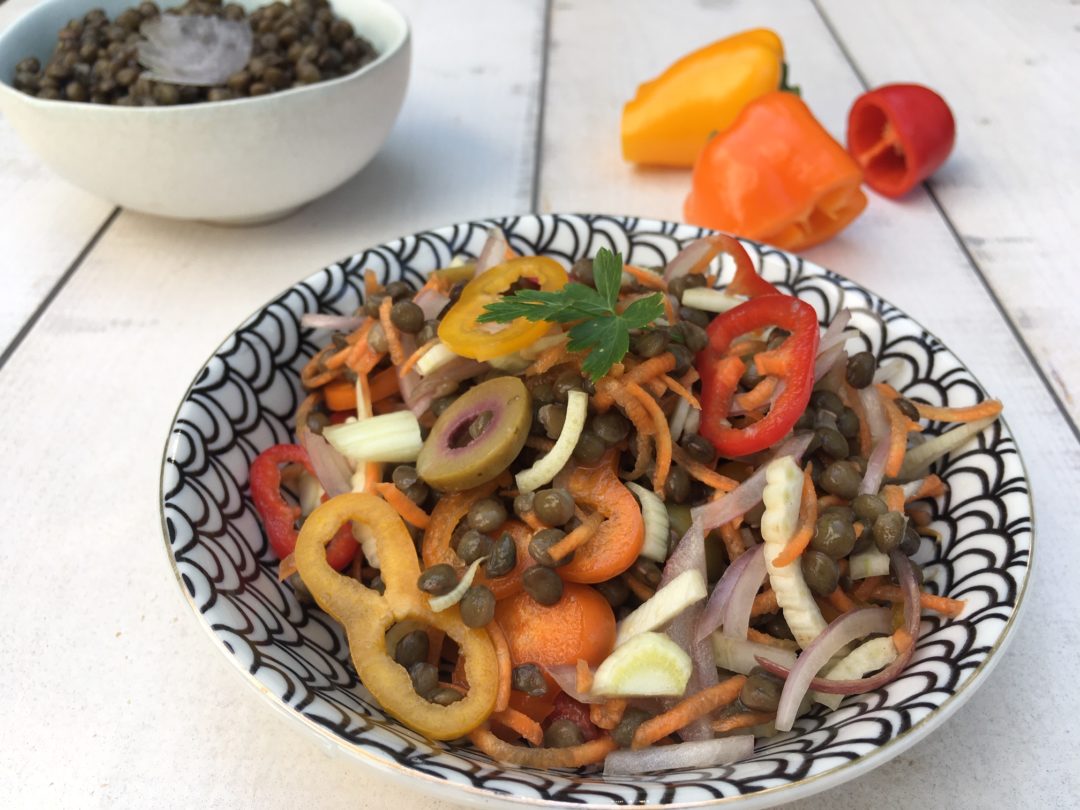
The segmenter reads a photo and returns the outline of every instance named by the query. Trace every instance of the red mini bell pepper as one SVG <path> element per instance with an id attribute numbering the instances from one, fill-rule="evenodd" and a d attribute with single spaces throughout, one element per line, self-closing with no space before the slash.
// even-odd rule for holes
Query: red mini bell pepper
<path id="1" fill-rule="evenodd" d="M 878 193 L 891 198 L 900 197 L 934 173 L 946 160 L 955 143 L 955 120 L 947 104 L 941 96 L 924 86 L 912 84 L 884 85 L 857 98 L 849 113 L 847 138 L 849 151 L 863 169 L 865 182 Z"/>
<path id="2" fill-rule="evenodd" d="M 768 448 L 788 433 L 805 409 L 813 388 L 814 363 L 819 343 L 818 319 L 813 307 L 791 296 L 775 294 L 754 298 L 716 317 L 707 328 L 709 343 L 697 356 L 696 365 L 702 380 L 700 434 L 712 443 L 720 455 L 731 458 L 745 456 Z M 789 332 L 789 336 L 778 348 L 758 354 L 754 359 L 760 373 L 777 375 L 781 381 L 781 392 L 761 420 L 741 428 L 730 425 L 727 421 L 739 379 L 745 367 L 739 358 L 727 355 L 728 349 L 738 337 L 769 326 L 777 326 Z"/>
<path id="3" fill-rule="evenodd" d="M 280 560 L 293 553 L 298 535 L 296 523 L 301 513 L 298 507 L 287 502 L 281 495 L 281 465 L 292 463 L 300 464 L 311 476 L 315 474 L 307 452 L 299 445 L 277 444 L 262 452 L 252 463 L 249 475 L 250 490 L 253 502 L 265 528 L 270 545 Z M 327 547 L 327 562 L 339 571 L 353 561 L 358 546 L 350 527 L 347 523 L 336 534 Z"/>

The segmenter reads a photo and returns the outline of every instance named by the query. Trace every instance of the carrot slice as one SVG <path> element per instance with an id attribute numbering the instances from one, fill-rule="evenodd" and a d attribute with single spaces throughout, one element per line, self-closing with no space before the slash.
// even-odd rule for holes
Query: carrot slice
<path id="1" fill-rule="evenodd" d="M 392 483 L 379 483 L 374 485 L 373 489 L 385 499 L 401 516 L 407 522 L 420 529 L 426 529 L 430 522 L 430 516 Z"/>
<path id="2" fill-rule="evenodd" d="M 340 380 L 329 383 L 322 388 L 327 406 L 331 411 L 345 411 L 355 409 L 357 405 L 356 389 L 354 384 L 347 381 Z"/>
<path id="3" fill-rule="evenodd" d="M 511 708 L 507 708 L 492 713 L 491 720 L 507 728 L 516 733 L 533 745 L 538 746 L 543 745 L 543 731 L 539 723 L 521 712 Z"/>
<path id="4" fill-rule="evenodd" d="M 510 744 L 499 739 L 486 727 L 480 727 L 469 734 L 470 739 L 477 748 L 498 762 L 513 765 L 540 769 L 563 768 L 576 768 L 602 762 L 607 755 L 619 746 L 608 736 L 603 736 L 580 745 L 563 748 L 527 748 Z"/>
<path id="5" fill-rule="evenodd" d="M 487 630 L 495 650 L 499 668 L 499 684 L 494 708 L 494 712 L 500 712 L 508 708 L 510 698 L 512 671 L 512 665 L 510 652 L 505 635 L 497 621 L 492 620 L 487 626 Z"/>
<path id="6" fill-rule="evenodd" d="M 700 718 L 721 707 L 732 704 L 739 696 L 747 678 L 742 675 L 736 675 L 711 687 L 702 690 L 682 700 L 669 710 L 643 722 L 633 734 L 632 749 L 637 750 L 646 747 L 669 735 L 674 733 Z"/>
<path id="7" fill-rule="evenodd" d="M 396 366 L 402 366 L 407 360 L 397 327 L 392 323 L 391 312 L 394 301 L 389 297 L 385 297 L 380 305 L 379 312 L 379 319 L 386 337 L 392 363 Z"/>
<path id="8" fill-rule="evenodd" d="M 399 383 L 399 373 L 393 368 L 387 368 L 373 375 L 370 384 L 370 401 L 377 402 L 394 395 L 400 392 Z"/>
<path id="9" fill-rule="evenodd" d="M 1002 410 L 1002 404 L 999 400 L 989 399 L 975 405 L 964 407 L 937 407 L 917 402 L 913 403 L 922 418 L 935 421 L 948 422 L 970 422 L 998 415 Z"/>
<path id="10" fill-rule="evenodd" d="M 576 688 L 578 692 L 585 694 L 591 691 L 593 683 L 593 673 L 588 662 L 582 658 L 578 658 L 576 665 Z"/>
<path id="11" fill-rule="evenodd" d="M 779 567 L 788 565 L 798 559 L 807 547 L 813 537 L 817 515 L 818 504 L 814 485 L 811 475 L 812 463 L 808 463 L 804 471 L 803 491 L 800 505 L 798 527 L 795 533 L 774 561 L 774 565 Z"/>

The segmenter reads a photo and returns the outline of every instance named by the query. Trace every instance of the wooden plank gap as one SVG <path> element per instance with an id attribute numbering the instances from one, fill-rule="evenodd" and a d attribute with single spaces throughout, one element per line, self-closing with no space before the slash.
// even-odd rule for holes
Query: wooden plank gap
<path id="1" fill-rule="evenodd" d="M 530 211 L 539 213 L 540 191 L 540 178 L 543 162 L 543 151 L 545 116 L 549 68 L 552 21 L 554 10 L 554 0 L 544 0 L 544 17 L 541 36 L 540 71 L 537 99 L 538 106 L 535 131 Z"/>

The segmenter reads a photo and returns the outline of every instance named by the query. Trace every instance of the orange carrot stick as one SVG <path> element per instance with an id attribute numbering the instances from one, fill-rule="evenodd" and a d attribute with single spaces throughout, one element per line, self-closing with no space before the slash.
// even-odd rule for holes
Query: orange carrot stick
<path id="1" fill-rule="evenodd" d="M 795 533 L 781 552 L 774 560 L 774 566 L 785 566 L 797 560 L 809 544 L 813 536 L 817 519 L 817 510 L 818 504 L 813 481 L 811 475 L 812 463 L 808 463 L 804 471 L 802 499 L 800 504 L 799 519 Z"/>
<path id="2" fill-rule="evenodd" d="M 720 534 L 728 555 L 729 562 L 733 562 L 746 551 L 746 545 L 741 533 L 736 526 L 735 521 L 731 521 L 720 526 Z"/>
<path id="3" fill-rule="evenodd" d="M 387 368 L 374 375 L 371 379 L 370 385 L 369 398 L 372 403 L 377 402 L 394 395 L 400 392 L 398 372 L 393 368 Z"/>
<path id="4" fill-rule="evenodd" d="M 632 277 L 640 284 L 645 287 L 666 292 L 668 287 L 667 282 L 658 274 L 645 269 L 628 264 L 623 264 L 623 270 Z"/>
<path id="5" fill-rule="evenodd" d="M 418 361 L 429 351 L 441 341 L 436 336 L 416 349 L 405 361 L 397 371 L 397 373 L 403 376 L 413 369 Z"/>
<path id="6" fill-rule="evenodd" d="M 405 363 L 406 358 L 397 327 L 392 323 L 391 312 L 394 302 L 389 296 L 383 299 L 379 309 L 379 318 L 386 337 L 392 363 L 399 367 Z"/>
<path id="7" fill-rule="evenodd" d="M 590 719 L 593 724 L 602 729 L 609 730 L 614 729 L 619 723 L 628 706 L 628 702 L 624 699 L 612 698 L 599 703 L 591 704 L 590 709 Z"/>
<path id="8" fill-rule="evenodd" d="M 799 649 L 795 641 L 787 639 L 781 639 L 766 633 L 757 630 L 752 627 L 748 629 L 747 639 L 754 642 L 792 651 Z"/>
<path id="9" fill-rule="evenodd" d="M 904 503 L 905 501 L 902 487 L 895 485 L 887 485 L 881 489 L 881 495 L 887 506 L 890 511 L 904 512 Z"/>
<path id="10" fill-rule="evenodd" d="M 576 688 L 579 693 L 586 694 L 591 691 L 593 683 L 593 673 L 587 660 L 579 658 L 576 663 Z"/>
<path id="11" fill-rule="evenodd" d="M 553 560 L 559 560 L 564 558 L 581 546 L 588 542 L 594 536 L 605 519 L 598 511 L 587 517 L 585 521 L 556 543 L 549 547 L 548 552 Z"/>
<path id="12" fill-rule="evenodd" d="M 706 465 L 695 460 L 678 445 L 673 445 L 672 450 L 673 460 L 685 469 L 693 478 L 722 493 L 730 492 L 739 486 L 739 482 L 727 476 L 720 474 Z"/>
<path id="13" fill-rule="evenodd" d="M 921 480 L 919 487 L 911 496 L 906 499 L 907 503 L 925 498 L 932 498 L 944 495 L 947 490 L 946 486 L 942 480 L 935 474 L 930 474 Z"/>
<path id="14" fill-rule="evenodd" d="M 683 699 L 671 709 L 643 722 L 633 734 L 632 748 L 636 750 L 646 747 L 669 735 L 678 731 L 698 719 L 723 706 L 733 703 L 739 696 L 747 678 L 742 675 L 736 675 Z"/>
<path id="15" fill-rule="evenodd" d="M 898 653 L 903 654 L 910 647 L 913 642 L 911 634 L 903 627 L 899 627 L 893 632 L 892 637 L 894 645 Z"/>
<path id="16" fill-rule="evenodd" d="M 618 382 L 623 385 L 638 384 L 662 374 L 666 374 L 674 369 L 677 361 L 674 355 L 670 352 L 666 352 L 646 360 L 624 373 Z M 592 400 L 596 408 L 600 411 L 607 411 L 615 402 L 614 389 L 609 386 L 605 386 L 598 389 Z"/>
<path id="17" fill-rule="evenodd" d="M 734 397 L 735 404 L 740 408 L 747 411 L 758 409 L 767 404 L 775 391 L 779 381 L 776 377 L 768 376 L 759 381 L 752 390 Z"/>
<path id="18" fill-rule="evenodd" d="M 868 457 L 872 451 L 872 441 L 867 414 L 860 398 L 854 388 L 845 382 L 840 389 L 840 396 L 843 404 L 854 411 L 859 421 L 859 444 L 860 452 L 864 457 Z"/>
<path id="19" fill-rule="evenodd" d="M 829 603 L 840 613 L 845 613 L 855 608 L 855 604 L 839 586 L 827 597 Z"/>
<path id="20" fill-rule="evenodd" d="M 364 271 L 364 278 L 365 298 L 368 299 L 379 290 L 381 285 L 378 283 L 376 274 L 374 270 L 369 268 Z"/>
<path id="21" fill-rule="evenodd" d="M 654 595 L 655 591 L 628 573 L 625 573 L 621 576 L 631 591 L 640 601 L 646 601 Z"/>
<path id="22" fill-rule="evenodd" d="M 430 516 L 403 493 L 392 483 L 379 483 L 374 485 L 373 489 L 385 499 L 401 516 L 407 523 L 424 530 L 430 522 Z"/>
<path id="23" fill-rule="evenodd" d="M 665 483 L 672 463 L 672 440 L 666 417 L 657 402 L 637 384 L 633 382 L 620 383 L 625 387 L 626 391 L 640 403 L 651 418 L 654 426 L 653 438 L 656 450 L 655 467 L 653 478 L 654 491 L 659 495 L 663 496 Z"/>
<path id="24" fill-rule="evenodd" d="M 960 614 L 965 609 L 966 601 L 936 595 L 920 591 L 920 606 L 925 609 L 932 610 L 947 616 L 954 617 Z M 871 598 L 884 601 L 899 602 L 903 600 L 902 590 L 897 586 L 886 584 L 878 584 L 871 593 Z"/>
<path id="25" fill-rule="evenodd" d="M 469 734 L 470 740 L 478 749 L 498 762 L 524 767 L 543 769 L 560 768 L 577 768 L 602 762 L 607 755 L 618 747 L 611 737 L 606 735 L 580 745 L 563 748 L 527 748 L 510 744 L 501 740 L 486 727 L 480 727 Z"/>
<path id="26" fill-rule="evenodd" d="M 745 711 L 729 715 L 713 722 L 712 728 L 715 733 L 725 733 L 737 730 L 746 729 L 772 721 L 775 717 L 774 713 Z"/>
<path id="27" fill-rule="evenodd" d="M 500 712 L 508 708 L 510 696 L 512 672 L 512 664 L 510 651 L 505 635 L 497 622 L 493 620 L 487 624 L 487 630 L 495 649 L 499 670 L 499 682 L 494 709 L 495 712 Z"/>
<path id="28" fill-rule="evenodd" d="M 512 708 L 507 708 L 500 711 L 492 712 L 491 721 L 498 723 L 516 733 L 533 745 L 538 746 L 543 745 L 543 731 L 539 723 L 523 713 Z"/>
<path id="29" fill-rule="evenodd" d="M 324 397 L 328 408 L 333 411 L 345 411 L 355 409 L 357 405 L 356 389 L 355 384 L 342 380 L 327 383 L 323 388 Z"/>
<path id="30" fill-rule="evenodd" d="M 751 615 L 753 617 L 776 612 L 779 608 L 775 591 L 771 588 L 755 596 L 752 606 Z"/>
<path id="31" fill-rule="evenodd" d="M 570 358 L 570 354 L 565 341 L 563 341 L 547 348 L 542 351 L 533 362 L 525 371 L 526 376 L 532 376 L 544 373 L 559 364 Z"/>
<path id="32" fill-rule="evenodd" d="M 882 581 L 882 577 L 878 576 L 872 576 L 864 579 L 855 586 L 853 592 L 853 596 L 860 602 L 865 602 L 869 600 L 877 587 Z"/>
<path id="33" fill-rule="evenodd" d="M 935 421 L 948 422 L 969 422 L 998 415 L 1002 410 L 1002 404 L 999 400 L 989 399 L 975 405 L 964 407 L 937 407 L 917 402 L 913 403 L 922 418 Z"/>
<path id="34" fill-rule="evenodd" d="M 667 388 L 689 403 L 691 407 L 700 410 L 701 406 L 698 399 L 691 391 L 668 375 L 664 374 L 659 378 L 665 386 Z"/>

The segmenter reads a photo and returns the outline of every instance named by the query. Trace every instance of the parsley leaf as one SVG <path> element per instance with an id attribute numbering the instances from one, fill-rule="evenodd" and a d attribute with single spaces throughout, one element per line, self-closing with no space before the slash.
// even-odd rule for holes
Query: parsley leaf
<path id="1" fill-rule="evenodd" d="M 634 301 L 620 314 L 616 310 L 622 275 L 623 257 L 604 248 L 599 251 L 593 261 L 594 288 L 573 281 L 557 291 L 519 290 L 488 305 L 477 320 L 481 323 L 506 322 L 521 318 L 533 321 L 574 324 L 569 331 L 568 350 L 588 353 L 582 367 L 594 382 L 607 373 L 614 364 L 622 360 L 629 348 L 630 330 L 644 328 L 663 315 L 663 298 L 660 292 Z"/>

